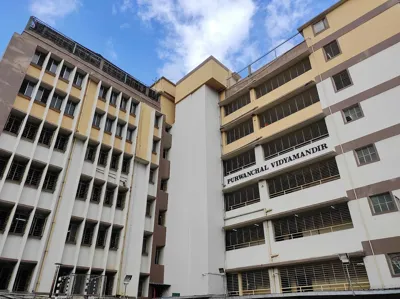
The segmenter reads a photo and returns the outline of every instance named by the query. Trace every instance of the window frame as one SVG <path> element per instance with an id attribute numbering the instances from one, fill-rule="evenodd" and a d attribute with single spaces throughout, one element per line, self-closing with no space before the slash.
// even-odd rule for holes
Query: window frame
<path id="1" fill-rule="evenodd" d="M 328 28 L 329 30 L 329 24 L 327 19 L 325 15 L 324 17 L 321 18 L 317 21 L 312 24 L 312 28 L 314 36 L 316 36 L 321 33 L 327 30 Z M 320 23 L 321 21 L 324 25 L 324 29 L 320 30 L 321 31 L 316 32 L 315 27 L 316 24 Z"/>
<path id="2" fill-rule="evenodd" d="M 82 87 L 83 82 L 85 75 L 77 71 L 76 71 L 73 81 L 73 86 L 80 88 Z"/>
<path id="3" fill-rule="evenodd" d="M 28 236 L 32 238 L 37 238 L 41 239 L 43 235 L 46 226 L 48 215 L 48 214 L 39 213 L 35 213 L 34 217 L 32 221 L 31 226 L 29 231 Z M 43 220 L 42 227 L 40 233 L 40 235 L 35 235 L 35 227 L 38 226 L 38 219 L 39 219 Z"/>
<path id="4" fill-rule="evenodd" d="M 323 50 L 325 61 L 326 62 L 330 61 L 339 56 L 342 54 L 341 48 L 339 44 L 337 39 L 330 42 L 323 46 Z M 328 54 L 326 50 L 326 47 L 331 46 L 335 42 L 338 49 L 338 53 L 335 55 L 329 58 Z M 332 47 L 330 47 L 330 50 L 332 50 Z"/>
<path id="5" fill-rule="evenodd" d="M 64 63 L 61 70 L 60 75 L 60 79 L 69 82 L 69 78 L 70 78 L 73 71 L 73 68 L 70 67 Z M 67 71 L 68 73 L 68 75 L 66 79 L 64 76 Z"/>
<path id="6" fill-rule="evenodd" d="M 131 144 L 133 141 L 133 137 L 135 129 L 135 128 L 128 127 L 126 137 L 126 141 L 130 142 Z"/>
<path id="7" fill-rule="evenodd" d="M 52 91 L 42 86 L 39 86 L 35 96 L 35 98 L 34 100 L 39 103 L 46 105 L 49 98 L 49 96 L 51 92 Z M 38 98 L 38 96 L 40 93 L 40 98 Z"/>
<path id="8" fill-rule="evenodd" d="M 59 172 L 58 172 L 47 170 L 42 188 L 43 191 L 52 192 L 54 192 L 57 186 Z M 54 185 L 54 188 L 52 189 L 48 188 L 49 185 Z M 49 180 L 54 180 L 54 182 L 52 182 Z"/>
<path id="9" fill-rule="evenodd" d="M 74 116 L 75 110 L 78 103 L 73 102 L 72 100 L 68 100 L 64 111 L 64 115 L 65 115 L 69 116 L 73 118 Z M 70 113 L 70 111 L 72 108 L 72 113 Z"/>
<path id="10" fill-rule="evenodd" d="M 50 58 L 47 63 L 46 68 L 46 72 L 51 74 L 54 75 L 57 73 L 58 68 L 60 64 L 60 61 L 57 61 L 55 58 L 51 57 Z M 55 71 L 52 71 L 52 68 L 55 64 Z"/>
<path id="11" fill-rule="evenodd" d="M 54 93 L 50 102 L 50 109 L 53 109 L 59 112 L 61 111 L 61 109 L 63 102 L 65 98 L 61 95 L 56 93 Z"/>
<path id="12" fill-rule="evenodd" d="M 341 114 L 345 125 L 346 124 L 351 123 L 360 119 L 364 117 L 364 113 L 361 105 L 359 104 L 361 103 L 357 103 L 353 105 L 352 105 L 341 110 Z M 356 108 L 358 107 L 360 109 L 361 115 L 360 117 L 351 120 L 347 120 L 346 112 Z M 357 116 L 357 111 L 355 115 Z"/>
<path id="13" fill-rule="evenodd" d="M 380 160 L 379 154 L 376 147 L 374 143 L 372 143 L 353 150 L 353 153 L 355 157 L 357 166 L 359 167 L 363 166 L 377 162 L 381 161 Z M 375 152 L 377 158 L 375 159 L 377 160 L 372 160 L 372 156 L 371 158 L 371 161 L 363 163 L 361 163 L 359 158 L 358 151 L 360 151 L 368 148 L 371 147 L 372 147 Z"/>
<path id="14" fill-rule="evenodd" d="M 44 53 L 38 50 L 36 50 L 32 58 L 31 63 L 32 64 L 41 68 L 42 68 L 47 55 L 47 54 Z M 34 60 L 34 59 L 37 55 L 38 57 L 38 59 L 36 63 Z"/>
<path id="15" fill-rule="evenodd" d="M 104 115 L 97 112 L 95 112 L 93 118 L 92 123 L 92 127 L 94 127 L 98 129 L 100 129 L 101 121 L 103 116 Z"/>
<path id="16" fill-rule="evenodd" d="M 392 256 L 394 255 L 400 259 L 400 252 L 391 252 L 393 253 L 389 253 L 385 254 L 388 264 L 390 271 L 392 277 L 400 277 L 400 271 L 399 269 L 399 273 L 395 273 L 393 266 L 392 260 Z"/>
<path id="17" fill-rule="evenodd" d="M 25 234 L 31 211 L 21 210 L 17 210 L 15 213 L 13 218 L 12 218 L 9 230 L 9 234 L 23 235 Z M 16 232 L 19 221 L 24 222 L 23 229 L 23 231 L 21 232 Z M 17 219 L 17 217 L 22 217 L 20 216 L 26 217 L 26 219 L 22 219 L 22 218 Z M 15 220 L 17 221 L 15 225 Z"/>
<path id="18" fill-rule="evenodd" d="M 104 128 L 104 132 L 110 134 L 112 134 L 113 125 L 115 120 L 112 119 L 108 117 L 107 116 Z"/>
<path id="19" fill-rule="evenodd" d="M 396 197 L 393 193 L 389 191 L 390 192 L 383 192 L 381 193 L 368 196 L 368 201 L 371 212 L 373 216 L 377 216 L 389 213 L 396 212 L 399 210 L 398 204 L 396 201 Z M 394 210 L 390 210 L 379 212 L 375 211 L 374 207 L 373 198 L 381 195 L 386 195 L 384 194 L 389 194 L 393 202 L 394 208 Z"/>
<path id="20" fill-rule="evenodd" d="M 25 78 L 22 83 L 18 91 L 18 94 L 28 98 L 30 99 L 32 96 L 34 90 L 37 84 Z M 28 87 L 30 87 L 30 93 L 27 93 Z M 23 93 L 22 91 L 23 88 Z"/>
<path id="21" fill-rule="evenodd" d="M 332 82 L 335 93 L 339 92 L 350 87 L 354 85 L 352 78 L 348 69 L 345 69 L 335 74 L 330 77 Z M 346 72 L 348 76 L 350 83 L 350 84 L 343 87 L 339 89 L 337 88 L 334 77 L 339 75 L 345 72 Z M 343 81 L 342 79 L 341 81 Z"/>

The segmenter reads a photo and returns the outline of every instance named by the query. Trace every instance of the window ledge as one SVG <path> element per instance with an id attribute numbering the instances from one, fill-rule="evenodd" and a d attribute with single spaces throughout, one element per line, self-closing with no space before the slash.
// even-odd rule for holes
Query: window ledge
<path id="1" fill-rule="evenodd" d="M 59 81 L 60 80 L 68 84 L 69 82 L 69 80 L 62 77 L 59 77 Z"/>
<path id="2" fill-rule="evenodd" d="M 29 96 L 27 96 L 21 93 L 18 93 L 18 96 L 24 98 L 28 100 L 31 100 L 31 97 Z"/>
<path id="3" fill-rule="evenodd" d="M 74 84 L 72 84 L 73 87 L 77 89 L 81 90 L 81 86 Z"/>
<path id="4" fill-rule="evenodd" d="M 117 251 L 119 249 L 117 248 L 113 248 L 115 247 L 111 248 L 108 248 L 113 251 Z"/>
<path id="5" fill-rule="evenodd" d="M 122 140 L 122 136 L 115 135 L 117 136 L 114 136 L 118 139 Z"/>
<path id="6" fill-rule="evenodd" d="M 35 103 L 44 107 L 46 107 L 46 103 L 44 103 L 40 101 L 35 99 L 34 102 Z"/>
<path id="7" fill-rule="evenodd" d="M 100 130 L 100 127 L 97 126 L 92 124 L 92 128 L 97 129 L 95 130 Z"/>
<path id="8" fill-rule="evenodd" d="M 113 206 L 113 204 L 109 204 L 103 203 L 104 206 L 111 207 Z"/>
<path id="9" fill-rule="evenodd" d="M 91 247 L 92 244 L 81 244 L 81 246 L 87 247 Z"/>
<path id="10" fill-rule="evenodd" d="M 69 118 L 74 119 L 74 116 L 73 115 L 65 114 L 63 115 Z"/>
<path id="11" fill-rule="evenodd" d="M 89 201 L 95 204 L 99 204 L 100 202 L 101 201 L 92 200 L 92 199 Z"/>
<path id="12" fill-rule="evenodd" d="M 33 62 L 30 63 L 31 66 L 40 70 L 42 70 L 42 66 L 39 65 Z"/>
<path id="13" fill-rule="evenodd" d="M 75 200 L 86 201 L 86 199 L 84 198 L 75 197 Z"/>
<path id="14" fill-rule="evenodd" d="M 104 133 L 110 135 L 111 137 L 112 133 L 108 131 L 104 131 Z"/>
<path id="15" fill-rule="evenodd" d="M 63 149 L 54 148 L 54 152 L 55 151 L 62 153 L 65 153 L 65 149 L 61 150 Z"/>
<path id="16" fill-rule="evenodd" d="M 56 76 L 56 74 L 48 70 L 45 70 L 45 74 L 46 73 L 54 77 Z"/>
<path id="17" fill-rule="evenodd" d="M 42 237 L 43 236 L 38 236 L 28 235 L 28 238 L 35 239 L 36 239 L 40 240 Z"/>
<path id="18" fill-rule="evenodd" d="M 54 190 L 44 189 L 41 190 L 44 192 L 53 194 L 54 192 Z"/>
<path id="19" fill-rule="evenodd" d="M 67 244 L 76 245 L 76 241 L 68 241 L 68 239 L 65 243 Z"/>
<path id="20" fill-rule="evenodd" d="M 21 236 L 21 238 L 24 234 L 25 233 L 21 233 L 11 232 L 9 230 L 9 234 L 17 236 Z M 25 228 L 26 230 L 26 227 Z"/>
<path id="21" fill-rule="evenodd" d="M 110 106 L 114 107 L 115 108 L 116 108 L 116 104 L 110 103 Z"/>
<path id="22" fill-rule="evenodd" d="M 107 100 L 100 97 L 98 97 L 98 101 L 99 100 L 103 102 L 107 102 L 105 101 Z"/>
<path id="23" fill-rule="evenodd" d="M 134 113 L 130 113 L 130 116 L 136 117 L 136 114 Z"/>
<path id="24" fill-rule="evenodd" d="M 95 248 L 98 249 L 104 249 L 105 247 L 105 245 L 101 245 L 101 246 L 96 245 Z"/>
<path id="25" fill-rule="evenodd" d="M 125 112 L 126 112 L 126 109 L 124 109 L 120 107 L 120 111 Z"/>
<path id="26" fill-rule="evenodd" d="M 123 211 L 125 209 L 121 207 L 116 207 L 116 209 Z"/>
<path id="27" fill-rule="evenodd" d="M 49 107 L 49 109 L 55 111 L 59 113 L 62 111 L 58 109 L 53 107 Z"/>
<path id="28" fill-rule="evenodd" d="M 126 142 L 132 144 L 132 141 L 127 139 L 126 138 Z"/>

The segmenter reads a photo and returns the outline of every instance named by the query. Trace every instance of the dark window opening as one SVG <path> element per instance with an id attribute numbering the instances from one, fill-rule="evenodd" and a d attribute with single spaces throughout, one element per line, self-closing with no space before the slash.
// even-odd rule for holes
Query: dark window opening
<path id="1" fill-rule="evenodd" d="M 225 111 L 225 116 L 227 116 L 232 113 L 236 111 L 250 103 L 250 94 L 248 91 L 247 93 L 234 100 L 228 104 L 227 103 L 224 107 Z"/>
<path id="2" fill-rule="evenodd" d="M 229 144 L 250 134 L 254 132 L 253 122 L 252 118 L 242 123 L 237 125 L 233 128 L 227 131 L 226 132 L 226 140 L 227 144 Z"/>
<path id="3" fill-rule="evenodd" d="M 265 244 L 265 239 L 264 235 L 263 222 L 251 225 L 245 227 L 237 228 L 232 229 L 225 232 L 226 246 L 226 251 L 234 250 L 247 247 Z"/>
<path id="4" fill-rule="evenodd" d="M 224 161 L 223 160 L 224 170 L 224 175 L 226 176 L 253 165 L 256 163 L 255 157 L 255 153 L 254 149 L 252 149 L 239 155 Z"/>
<path id="5" fill-rule="evenodd" d="M 244 206 L 256 203 L 260 201 L 259 187 L 257 182 L 255 184 L 242 188 L 236 191 L 230 193 L 226 193 L 224 197 L 225 201 L 225 210 L 228 211 L 243 207 Z"/>
<path id="6" fill-rule="evenodd" d="M 352 81 L 351 80 L 350 75 L 347 69 L 333 76 L 332 77 L 337 92 L 347 87 L 352 85 Z"/>
<path id="7" fill-rule="evenodd" d="M 39 213 L 37 212 L 34 216 L 29 233 L 29 236 L 38 237 L 42 237 L 48 215 L 47 214 Z"/>
<path id="8" fill-rule="evenodd" d="M 94 233 L 94 231 L 96 224 L 94 223 L 86 222 L 83 233 L 81 245 L 87 246 L 91 246 Z"/>

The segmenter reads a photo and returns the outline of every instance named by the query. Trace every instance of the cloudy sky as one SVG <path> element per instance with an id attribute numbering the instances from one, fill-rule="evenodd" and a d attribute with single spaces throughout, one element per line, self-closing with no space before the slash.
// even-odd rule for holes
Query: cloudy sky
<path id="1" fill-rule="evenodd" d="M 175 81 L 179 79 L 209 56 L 213 55 L 234 71 L 238 71 L 283 41 L 295 34 L 298 27 L 338 0 L 2 0 L 0 14 L 0 54 L 4 51 L 10 38 L 14 32 L 22 32 L 30 15 L 34 15 L 81 44 L 100 54 L 145 83 L 151 84 L 161 75 Z M 279 48 L 282 52 L 299 41 L 298 37 Z"/>

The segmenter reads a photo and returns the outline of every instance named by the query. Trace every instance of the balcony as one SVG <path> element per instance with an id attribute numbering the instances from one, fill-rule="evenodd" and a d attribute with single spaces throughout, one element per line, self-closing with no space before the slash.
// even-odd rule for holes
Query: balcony
<path id="1" fill-rule="evenodd" d="M 167 132 L 163 132 L 162 135 L 162 142 L 164 149 L 168 149 L 171 148 L 172 144 L 172 136 L 171 134 Z"/>
<path id="2" fill-rule="evenodd" d="M 161 190 L 158 190 L 157 195 L 157 205 L 159 210 L 162 211 L 166 211 L 168 208 L 168 193 L 165 192 Z"/>
<path id="3" fill-rule="evenodd" d="M 162 180 L 163 179 L 169 179 L 170 169 L 170 161 L 166 159 L 162 158 L 160 160 L 159 172 L 160 172 L 159 174 Z"/>
<path id="4" fill-rule="evenodd" d="M 164 265 L 154 264 L 151 265 L 150 276 L 150 282 L 154 283 L 158 283 L 163 284 L 164 282 Z"/>

